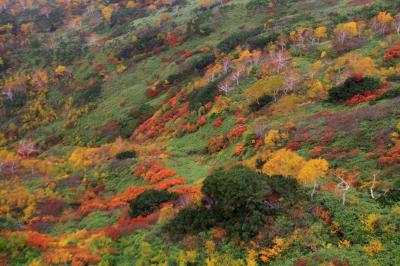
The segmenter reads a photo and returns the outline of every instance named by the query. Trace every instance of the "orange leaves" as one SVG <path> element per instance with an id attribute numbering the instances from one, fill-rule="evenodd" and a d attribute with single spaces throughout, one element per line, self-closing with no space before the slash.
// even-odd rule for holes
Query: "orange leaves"
<path id="1" fill-rule="evenodd" d="M 386 52 L 383 58 L 384 61 L 392 61 L 392 60 L 400 57 L 400 45 L 396 45 L 386 50 Z"/>
<path id="2" fill-rule="evenodd" d="M 222 150 L 228 146 L 229 144 L 229 142 L 226 136 L 222 135 L 220 135 L 218 136 L 209 138 L 208 141 L 208 151 L 210 154 L 218 152 Z"/>
<path id="3" fill-rule="evenodd" d="M 242 136 L 247 129 L 247 127 L 243 125 L 241 125 L 233 129 L 229 132 L 227 136 L 230 141 L 231 141 L 237 138 Z"/>
<path id="4" fill-rule="evenodd" d="M 177 185 L 181 185 L 185 184 L 185 179 L 182 177 L 176 177 L 178 178 L 174 178 L 163 180 L 158 184 L 156 185 L 156 189 L 159 190 L 165 190 Z"/>
<path id="5" fill-rule="evenodd" d="M 24 233 L 26 237 L 26 241 L 27 245 L 33 246 L 38 248 L 41 249 L 46 249 L 50 247 L 51 238 L 47 235 L 32 231 L 26 231 Z"/>
<path id="6" fill-rule="evenodd" d="M 84 215 L 85 215 L 94 211 L 103 210 L 107 209 L 107 205 L 103 203 L 100 199 L 96 198 L 89 201 L 83 203 L 78 210 L 78 212 Z"/>
<path id="7" fill-rule="evenodd" d="M 147 187 L 142 187 L 130 186 L 126 191 L 121 194 L 115 196 L 110 199 L 109 199 L 107 204 L 111 210 L 112 209 L 117 208 L 122 206 L 126 206 L 128 202 L 132 201 L 147 189 L 149 188 Z"/>
<path id="8" fill-rule="evenodd" d="M 381 165 L 392 165 L 398 163 L 400 163 L 400 142 L 397 142 L 395 146 L 387 151 L 385 155 L 380 156 L 379 160 L 378 158 L 378 163 Z"/>
<path id="9" fill-rule="evenodd" d="M 214 128 L 217 128 L 221 126 L 223 122 L 224 118 L 222 117 L 220 117 L 216 119 L 212 124 Z"/>
<path id="10" fill-rule="evenodd" d="M 368 246 L 363 247 L 363 252 L 364 252 L 370 256 L 374 256 L 374 255 L 378 254 L 383 251 L 383 244 L 378 240 L 371 240 Z"/>
<path id="11" fill-rule="evenodd" d="M 234 147 L 234 151 L 233 154 L 237 156 L 239 156 L 243 155 L 244 149 L 244 144 L 240 143 L 238 144 Z"/>
<path id="12" fill-rule="evenodd" d="M 134 145 L 131 143 L 118 137 L 114 143 L 105 144 L 99 147 L 87 148 L 83 147 L 75 149 L 70 155 L 69 160 L 75 167 L 81 167 L 86 168 L 96 166 L 108 159 L 114 157 L 119 153 L 125 151 L 129 151 L 134 149 Z"/>
<path id="13" fill-rule="evenodd" d="M 158 211 L 144 217 L 142 216 L 130 219 L 120 219 L 117 224 L 111 226 L 105 229 L 105 234 L 115 240 L 118 240 L 122 234 L 124 234 L 129 233 L 141 228 L 146 228 L 148 225 L 156 223 L 159 217 L 159 211 Z"/>
<path id="14" fill-rule="evenodd" d="M 112 7 L 110 6 L 105 6 L 104 8 L 103 6 L 102 12 L 103 16 L 105 20 L 105 21 L 110 22 L 113 11 Z"/>
<path id="15" fill-rule="evenodd" d="M 138 164 L 135 169 L 134 174 L 138 176 L 140 176 L 146 181 L 150 181 L 152 184 L 160 182 L 160 181 L 176 175 L 176 171 L 169 169 L 164 168 L 164 166 L 159 162 L 152 160 L 154 161 L 143 162 Z"/>

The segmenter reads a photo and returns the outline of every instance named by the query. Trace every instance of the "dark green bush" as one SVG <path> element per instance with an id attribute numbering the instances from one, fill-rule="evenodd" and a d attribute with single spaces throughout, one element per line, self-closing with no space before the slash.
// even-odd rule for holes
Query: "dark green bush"
<path id="1" fill-rule="evenodd" d="M 135 110 L 133 110 L 131 114 L 132 118 L 139 120 L 139 122 L 142 122 L 151 117 L 156 110 L 155 107 L 152 106 L 146 103 L 145 103 L 141 105 Z"/>
<path id="2" fill-rule="evenodd" d="M 375 90 L 381 88 L 382 85 L 378 78 L 366 77 L 362 78 L 356 77 L 349 77 L 343 84 L 333 87 L 329 91 L 329 97 L 328 101 L 335 103 L 345 101 L 350 99 L 355 95 L 364 93 L 367 91 Z"/>
<path id="3" fill-rule="evenodd" d="M 79 57 L 83 54 L 85 50 L 80 42 L 77 38 L 73 38 L 65 39 L 67 38 L 63 38 L 59 41 L 59 45 L 56 47 L 55 51 L 55 55 L 57 62 L 68 65 L 72 63 L 75 59 Z"/>
<path id="4" fill-rule="evenodd" d="M 205 231 L 216 225 L 216 220 L 213 213 L 209 210 L 203 207 L 191 207 L 183 209 L 179 212 L 175 218 L 165 225 L 164 230 L 171 236 L 176 239 L 180 238 L 187 234 L 191 234 L 200 232 Z"/>
<path id="5" fill-rule="evenodd" d="M 267 206 L 264 202 L 266 196 L 272 192 L 271 188 L 268 183 L 268 177 L 264 174 L 256 172 L 248 168 L 240 166 L 241 167 L 235 167 L 228 171 L 218 171 L 207 177 L 202 187 L 202 191 L 206 198 L 206 204 L 212 211 L 219 224 L 227 229 L 233 234 L 237 234 L 244 238 L 248 238 L 254 236 L 264 221 L 265 215 L 269 214 L 269 210 Z"/>
<path id="6" fill-rule="evenodd" d="M 274 98 L 272 96 L 268 95 L 263 95 L 258 101 L 258 102 L 251 103 L 249 106 L 250 110 L 253 112 L 260 110 L 263 107 L 274 101 Z"/>
<path id="7" fill-rule="evenodd" d="M 302 196 L 296 180 L 279 176 L 269 177 L 262 173 L 256 172 L 249 168 L 241 166 L 236 166 L 227 171 L 219 170 L 207 177 L 203 184 L 202 191 L 205 197 L 202 207 L 183 209 L 172 221 L 167 224 L 165 229 L 173 236 L 182 236 L 185 234 L 191 234 L 206 230 L 214 226 L 219 226 L 225 228 L 233 236 L 237 236 L 243 239 L 247 239 L 256 235 L 267 216 L 276 214 L 279 211 L 287 208 Z M 269 198 L 280 198 L 274 201 Z"/>
<path id="8" fill-rule="evenodd" d="M 197 89 L 194 90 L 187 95 L 187 98 L 189 102 L 190 109 L 191 111 L 196 110 L 207 103 L 214 100 L 214 97 L 218 95 L 218 84 L 219 80 L 217 80 L 213 82 L 210 82 L 207 86 Z"/>
<path id="9" fill-rule="evenodd" d="M 378 202 L 383 205 L 387 205 L 391 206 L 399 202 L 400 202 L 400 189 L 392 189 L 378 198 Z"/>
<path id="10" fill-rule="evenodd" d="M 220 42 L 217 46 L 217 48 L 223 52 L 227 53 L 234 49 L 237 45 L 245 44 L 248 39 L 253 36 L 255 36 L 261 33 L 262 29 L 262 28 L 259 27 L 251 31 L 242 31 L 235 33 L 232 34 Z"/>
<path id="11" fill-rule="evenodd" d="M 202 56 L 198 59 L 196 61 L 194 64 L 194 68 L 198 70 L 202 70 L 203 69 L 214 62 L 216 58 L 215 57 L 213 54 L 207 54 Z"/>
<path id="12" fill-rule="evenodd" d="M 88 103 L 96 101 L 101 94 L 102 90 L 102 81 L 96 80 L 94 84 L 90 87 L 80 90 L 74 93 L 74 98 L 73 96 L 75 106 L 82 106 Z"/>
<path id="13" fill-rule="evenodd" d="M 176 200 L 179 196 L 175 193 L 171 193 L 167 191 L 161 190 L 149 189 L 151 190 L 147 190 L 138 196 L 134 201 L 130 203 L 130 210 L 131 208 L 130 215 L 131 217 L 144 216 L 149 215 L 159 207 L 161 203 L 167 202 L 172 200 Z"/>
<path id="14" fill-rule="evenodd" d="M 4 98 L 3 102 L 3 106 L 6 114 L 12 114 L 17 110 L 21 108 L 26 104 L 27 98 L 26 93 L 24 92 L 16 92 L 11 99 L 7 97 Z"/>
<path id="15" fill-rule="evenodd" d="M 116 155 L 116 158 L 119 160 L 129 159 L 132 158 L 136 158 L 136 156 L 137 156 L 135 151 L 123 151 L 125 152 L 121 152 Z"/>
<path id="16" fill-rule="evenodd" d="M 276 41 L 279 35 L 279 34 L 274 32 L 264 36 L 256 36 L 248 39 L 247 43 L 250 45 L 251 49 L 261 48 L 261 49 L 266 47 L 267 45 Z"/>

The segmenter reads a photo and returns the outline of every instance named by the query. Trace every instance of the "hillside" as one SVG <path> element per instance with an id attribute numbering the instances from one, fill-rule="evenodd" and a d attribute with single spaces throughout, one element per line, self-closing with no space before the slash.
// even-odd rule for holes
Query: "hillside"
<path id="1" fill-rule="evenodd" d="M 400 265 L 400 225 L 400 0 L 93 0 L 0 0 L 0 265 L 139 265 L 218 265 L 294 265 L 299 266 Z"/>

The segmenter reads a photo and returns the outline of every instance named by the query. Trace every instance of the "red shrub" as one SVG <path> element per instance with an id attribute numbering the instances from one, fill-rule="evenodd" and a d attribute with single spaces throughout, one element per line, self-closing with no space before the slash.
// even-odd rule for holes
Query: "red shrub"
<path id="1" fill-rule="evenodd" d="M 326 151 L 327 147 L 325 146 L 317 146 L 315 147 L 311 150 L 310 155 L 311 158 L 315 158 L 319 157 Z"/>
<path id="2" fill-rule="evenodd" d="M 110 199 L 107 201 L 107 205 L 108 209 L 114 209 L 123 206 L 127 206 L 129 202 L 134 200 L 135 199 L 142 193 L 150 187 L 140 187 L 132 186 L 127 189 L 127 190 L 120 194 L 114 196 Z"/>
<path id="3" fill-rule="evenodd" d="M 239 126 L 233 129 L 229 132 L 227 136 L 229 140 L 230 141 L 234 140 L 234 139 L 242 136 L 243 134 L 247 129 L 247 127 L 243 125 Z"/>
<path id="4" fill-rule="evenodd" d="M 302 145 L 302 142 L 300 141 L 295 141 L 297 140 L 293 141 L 289 143 L 286 145 L 286 149 L 294 151 L 299 149 Z"/>
<path id="5" fill-rule="evenodd" d="M 331 143 L 333 140 L 335 136 L 335 131 L 334 133 L 333 129 L 328 129 L 327 131 L 320 134 L 320 139 L 322 143 L 327 144 Z"/>
<path id="6" fill-rule="evenodd" d="M 247 122 L 247 119 L 241 116 L 237 116 L 235 122 L 235 124 L 243 124 Z"/>
<path id="7" fill-rule="evenodd" d="M 384 61 L 391 61 L 396 58 L 399 58 L 400 56 L 400 45 L 396 45 L 391 48 L 387 49 L 385 54 L 383 58 Z"/>
<path id="8" fill-rule="evenodd" d="M 349 105 L 355 105 L 360 103 L 369 101 L 373 100 L 377 97 L 385 93 L 388 90 L 385 88 L 376 90 L 370 91 L 368 91 L 363 94 L 358 94 L 354 96 L 350 99 L 346 101 L 346 104 Z"/>
<path id="9" fill-rule="evenodd" d="M 396 146 L 390 149 L 385 155 L 381 156 L 380 157 L 378 160 L 379 165 L 391 165 L 400 163 L 400 141 Z"/>
<path id="10" fill-rule="evenodd" d="M 182 177 L 176 177 L 178 178 L 173 178 L 161 181 L 155 188 L 158 190 L 165 190 L 177 185 L 181 185 L 185 184 L 185 179 Z"/>
<path id="11" fill-rule="evenodd" d="M 265 144 L 264 141 L 264 139 L 262 138 L 257 138 L 254 146 L 254 151 L 256 151 L 262 146 Z"/>
<path id="12" fill-rule="evenodd" d="M 220 117 L 216 119 L 212 124 L 214 128 L 220 127 L 222 125 L 224 118 L 222 117 Z"/>
<path id="13" fill-rule="evenodd" d="M 205 125 L 207 122 L 207 120 L 205 116 L 201 116 L 198 122 L 198 125 L 201 126 Z"/>
<path id="14" fill-rule="evenodd" d="M 218 152 L 224 149 L 229 145 L 229 141 L 226 136 L 222 135 L 220 135 L 218 136 L 209 138 L 208 143 L 208 151 L 210 154 Z"/>
<path id="15" fill-rule="evenodd" d="M 193 52 L 191 51 L 186 51 L 183 55 L 184 58 L 188 58 L 192 56 L 193 54 Z"/>
<path id="16" fill-rule="evenodd" d="M 147 89 L 145 92 L 146 97 L 150 99 L 151 98 L 153 98 L 159 95 L 162 91 L 162 89 L 153 88 L 155 89 L 150 88 L 152 89 Z"/>
<path id="17" fill-rule="evenodd" d="M 105 229 L 105 234 L 115 240 L 118 240 L 122 234 L 125 234 L 130 233 L 138 229 L 142 228 L 146 228 L 148 225 L 153 224 L 157 222 L 159 216 L 159 212 L 157 211 L 145 217 L 140 216 L 135 218 L 129 219 L 124 218 L 119 220 L 118 223 L 111 226 Z"/>
<path id="18" fill-rule="evenodd" d="M 45 249 L 50 247 L 50 242 L 51 240 L 49 236 L 45 234 L 43 234 L 33 231 L 28 231 L 25 233 L 26 237 L 26 241 L 27 245 L 33 246 L 38 248 L 41 249 Z"/>
<path id="19" fill-rule="evenodd" d="M 149 161 L 137 165 L 134 172 L 136 176 L 141 176 L 145 181 L 149 181 L 152 183 L 157 183 L 160 181 L 173 176 L 176 175 L 176 171 L 174 170 L 164 168 L 164 167 L 160 162 L 154 161 Z"/>

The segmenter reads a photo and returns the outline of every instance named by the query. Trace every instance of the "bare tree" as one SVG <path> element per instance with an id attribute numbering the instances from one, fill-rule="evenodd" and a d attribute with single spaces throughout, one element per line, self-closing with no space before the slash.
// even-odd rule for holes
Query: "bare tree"
<path id="1" fill-rule="evenodd" d="M 231 88 L 230 84 L 229 79 L 225 79 L 225 80 L 219 83 L 218 86 L 219 90 L 223 92 L 226 96 L 228 94 L 231 89 Z"/>
<path id="2" fill-rule="evenodd" d="M 232 63 L 232 61 L 229 57 L 225 57 L 224 59 L 223 57 L 222 64 L 223 73 L 225 73 L 225 75 L 228 71 Z"/>
<path id="3" fill-rule="evenodd" d="M 370 194 L 373 200 L 374 198 L 375 200 L 374 191 L 374 190 L 376 182 L 376 178 L 377 174 L 373 174 L 373 180 L 369 189 L 370 190 Z"/>
<path id="4" fill-rule="evenodd" d="M 338 177 L 341 182 L 337 184 L 336 188 L 336 192 L 337 190 L 341 190 L 342 192 L 342 205 L 345 205 L 346 199 L 346 195 L 348 191 L 350 188 L 350 184 L 346 181 L 344 177 L 339 174 L 335 175 Z"/>

